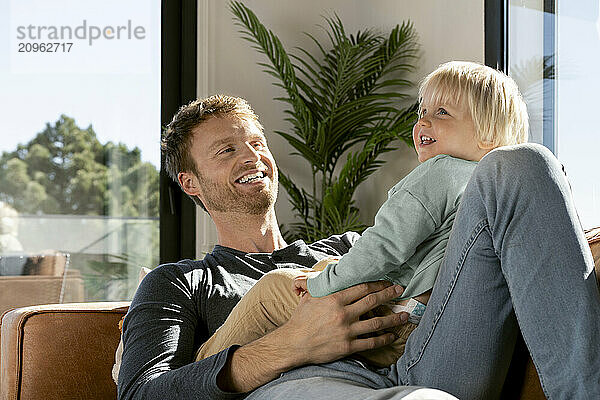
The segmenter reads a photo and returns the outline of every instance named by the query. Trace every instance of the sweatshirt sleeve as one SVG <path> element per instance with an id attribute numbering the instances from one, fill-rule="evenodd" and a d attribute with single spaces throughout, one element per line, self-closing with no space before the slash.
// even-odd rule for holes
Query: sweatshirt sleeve
<path id="1" fill-rule="evenodd" d="M 198 339 L 196 334 L 199 319 L 190 285 L 177 268 L 167 265 L 151 272 L 142 282 L 135 295 L 123 326 L 124 353 L 118 380 L 118 399 L 235 399 L 243 397 L 243 394 L 224 392 L 217 387 L 216 378 L 223 367 L 234 348 L 230 348 L 201 361 L 194 362 L 194 353 L 198 340 L 204 341 L 206 337 Z"/>
<path id="2" fill-rule="evenodd" d="M 321 274 L 308 279 L 308 289 L 312 296 L 319 297 L 330 294 L 360 283 L 381 280 L 390 280 L 407 288 L 418 266 L 406 262 L 416 253 L 421 244 L 432 237 L 438 229 L 443 229 L 456 210 L 462 193 L 477 163 L 459 159 L 446 155 L 439 155 L 422 163 L 390 190 L 388 198 L 376 215 L 374 225 L 366 230 L 349 251 L 338 263 L 329 264 Z"/>
<path id="3" fill-rule="evenodd" d="M 386 274 L 402 265 L 415 251 L 417 246 L 433 233 L 436 227 L 436 220 L 426 206 L 416 197 L 407 190 L 401 188 L 393 192 L 377 213 L 374 225 L 365 230 L 362 236 L 339 262 L 330 264 L 318 275 L 308 279 L 308 290 L 312 296 L 321 297 L 347 288 L 360 283 L 386 279 Z"/>

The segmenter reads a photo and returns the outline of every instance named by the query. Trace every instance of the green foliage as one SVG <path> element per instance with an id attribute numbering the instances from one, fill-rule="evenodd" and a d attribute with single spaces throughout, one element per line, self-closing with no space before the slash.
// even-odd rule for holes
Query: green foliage
<path id="1" fill-rule="evenodd" d="M 32 214 L 63 214 L 86 215 L 137 216 L 158 216 L 158 172 L 152 164 L 141 161 L 140 149 L 129 150 L 125 145 L 109 142 L 102 146 L 91 126 L 86 129 L 79 128 L 73 119 L 63 115 L 52 125 L 48 123 L 45 129 L 25 145 L 19 144 L 14 152 L 4 152 L 0 158 L 0 201 L 4 201 L 21 213 Z"/>
<path id="2" fill-rule="evenodd" d="M 310 241 L 351 230 L 361 230 L 365 228 L 359 221 L 359 210 L 355 207 L 353 197 L 357 187 L 385 162 L 379 158 L 384 153 L 395 149 L 394 142 L 397 138 L 412 146 L 411 133 L 417 107 L 412 100 L 409 107 L 401 107 L 409 100 L 407 95 L 398 91 L 413 85 L 405 76 L 414 66 L 418 52 L 416 33 L 410 23 L 398 24 L 386 37 L 371 30 L 360 31 L 353 35 L 347 35 L 339 17 L 326 18 L 329 44 L 321 44 L 312 34 L 305 33 L 317 48 L 316 56 L 303 48 L 297 48 L 300 55 L 288 55 L 277 36 L 262 25 L 254 13 L 241 2 L 232 1 L 230 7 L 242 36 L 269 59 L 269 63 L 260 63 L 264 70 L 278 80 L 275 85 L 284 89 L 286 96 L 275 99 L 287 103 L 286 120 L 292 125 L 291 132 L 275 131 L 293 146 L 294 152 L 309 163 L 312 174 L 312 188 L 307 189 L 296 186 L 292 176 L 280 171 L 280 182 L 288 193 L 299 222 L 293 223 L 285 234 L 287 239 L 301 238 Z"/>

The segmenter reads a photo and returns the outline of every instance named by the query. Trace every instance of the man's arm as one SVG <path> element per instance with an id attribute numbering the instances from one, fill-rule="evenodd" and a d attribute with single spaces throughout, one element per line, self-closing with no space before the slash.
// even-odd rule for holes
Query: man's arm
<path id="1" fill-rule="evenodd" d="M 282 372 L 307 363 L 327 362 L 354 352 L 389 343 L 394 338 L 389 334 L 367 339 L 357 339 L 358 335 L 383 329 L 397 323 L 397 317 L 358 321 L 359 316 L 373 307 L 397 296 L 393 288 L 383 282 L 360 285 L 324 298 L 305 297 L 288 323 L 260 340 L 239 348 L 230 348 L 200 361 L 194 362 L 194 351 L 205 337 L 200 332 L 206 328 L 198 318 L 196 301 L 183 270 L 177 264 L 158 267 L 146 277 L 137 291 L 124 324 L 124 350 L 118 385 L 119 399 L 158 399 L 176 397 L 180 399 L 196 399 L 200 398 L 223 399 L 239 398 L 241 392 L 251 390 L 279 376 Z"/>
<path id="2" fill-rule="evenodd" d="M 358 318 L 375 307 L 401 295 L 403 289 L 399 286 L 392 286 L 388 283 L 379 281 L 361 284 L 322 298 L 314 298 L 306 294 L 287 323 L 269 334 L 232 352 L 217 377 L 217 384 L 221 390 L 228 392 L 248 392 L 278 377 L 282 373 L 296 367 L 313 363 L 323 363 L 335 360 L 356 352 L 367 350 L 390 344 L 395 338 L 392 333 L 383 333 L 366 338 L 359 336 L 371 333 L 406 322 L 406 313 L 396 314 L 364 320 Z"/>

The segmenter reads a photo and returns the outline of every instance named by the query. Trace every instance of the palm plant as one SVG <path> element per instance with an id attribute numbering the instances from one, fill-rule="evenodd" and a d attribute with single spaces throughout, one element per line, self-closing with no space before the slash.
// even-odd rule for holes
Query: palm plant
<path id="1" fill-rule="evenodd" d="M 359 211 L 353 199 L 356 188 L 385 162 L 379 158 L 384 153 L 395 149 L 394 142 L 398 138 L 412 146 L 411 132 L 417 106 L 411 100 L 408 107 L 401 107 L 400 103 L 406 103 L 407 95 L 398 91 L 413 85 L 405 76 L 414 66 L 418 53 L 417 37 L 412 25 L 406 22 L 395 27 L 387 37 L 370 30 L 359 31 L 354 35 L 347 35 L 339 17 L 326 18 L 329 44 L 322 44 L 311 34 L 305 33 L 316 46 L 318 55 L 297 47 L 300 56 L 287 53 L 277 36 L 263 25 L 249 8 L 237 1 L 231 1 L 230 8 L 242 36 L 269 59 L 269 63 L 260 63 L 264 71 L 278 79 L 275 85 L 284 89 L 287 96 L 275 98 L 288 104 L 286 121 L 291 122 L 291 132 L 276 131 L 296 150 L 291 154 L 301 155 L 309 164 L 312 174 L 312 187 L 307 190 L 294 184 L 292 176 L 280 171 L 280 182 L 289 195 L 295 213 L 299 220 L 283 230 L 287 240 L 299 238 L 310 241 L 351 230 L 361 231 L 365 226 L 359 222 Z"/>

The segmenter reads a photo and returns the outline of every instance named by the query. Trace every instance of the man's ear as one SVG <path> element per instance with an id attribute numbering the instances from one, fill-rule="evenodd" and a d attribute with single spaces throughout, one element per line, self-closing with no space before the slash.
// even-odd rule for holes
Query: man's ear
<path id="1" fill-rule="evenodd" d="M 200 193 L 200 189 L 198 180 L 195 174 L 187 172 L 179 172 L 178 175 L 178 181 L 183 191 L 187 194 L 191 196 L 198 196 Z"/>

